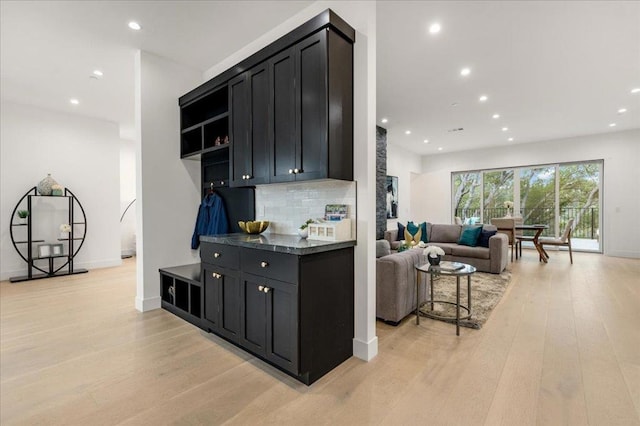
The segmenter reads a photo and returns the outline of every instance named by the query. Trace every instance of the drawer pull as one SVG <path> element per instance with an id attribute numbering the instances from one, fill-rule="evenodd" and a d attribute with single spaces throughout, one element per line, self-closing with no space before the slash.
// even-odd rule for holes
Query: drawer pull
<path id="1" fill-rule="evenodd" d="M 289 169 L 289 174 L 293 174 L 294 172 L 294 170 L 293 169 Z"/>
<path id="2" fill-rule="evenodd" d="M 263 268 L 267 268 L 265 267 L 269 266 L 269 263 L 264 261 L 263 260 L 260 264 L 260 266 Z"/>
<path id="3" fill-rule="evenodd" d="M 261 285 L 259 287 L 258 285 L 258 290 L 262 292 L 263 291 L 265 287 Z"/>
<path id="4" fill-rule="evenodd" d="M 221 254 L 217 252 L 215 253 L 214 254 L 214 258 L 218 258 L 222 255 Z"/>
<path id="5" fill-rule="evenodd" d="M 264 293 L 268 293 L 271 289 L 268 287 L 264 287 L 263 291 Z"/>

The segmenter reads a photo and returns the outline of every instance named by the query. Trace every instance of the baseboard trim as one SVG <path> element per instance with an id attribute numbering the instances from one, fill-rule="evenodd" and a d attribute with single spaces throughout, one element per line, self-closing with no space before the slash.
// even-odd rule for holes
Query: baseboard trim
<path id="1" fill-rule="evenodd" d="M 145 312 L 161 308 L 161 297 L 158 296 L 146 299 L 141 299 L 136 296 L 135 303 L 135 308 L 141 312 Z"/>
<path id="2" fill-rule="evenodd" d="M 378 340 L 377 336 L 373 336 L 375 337 L 368 341 L 363 341 L 356 338 L 353 339 L 353 355 L 358 358 L 368 362 L 375 357 L 378 353 Z"/>
<path id="3" fill-rule="evenodd" d="M 605 251 L 605 255 L 608 256 L 612 257 L 633 258 L 640 258 L 640 252 L 628 251 L 624 251 L 615 250 L 611 251 Z"/>

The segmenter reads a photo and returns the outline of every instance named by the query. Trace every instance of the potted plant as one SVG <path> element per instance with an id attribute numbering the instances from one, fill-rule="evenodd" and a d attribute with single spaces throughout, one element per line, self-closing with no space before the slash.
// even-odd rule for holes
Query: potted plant
<path id="1" fill-rule="evenodd" d="M 429 264 L 434 265 L 439 265 L 440 262 L 445 253 L 443 249 L 437 246 L 429 245 L 423 250 L 423 254 L 427 257 Z"/>
<path id="2" fill-rule="evenodd" d="M 313 219 L 309 219 L 303 224 L 302 224 L 298 230 L 298 233 L 300 237 L 304 239 L 308 237 L 308 225 L 315 222 L 314 221 Z"/>
<path id="3" fill-rule="evenodd" d="M 19 224 L 25 224 L 27 223 L 27 219 L 29 215 L 29 211 L 27 210 L 19 210 L 18 209 L 17 214 L 19 218 Z"/>

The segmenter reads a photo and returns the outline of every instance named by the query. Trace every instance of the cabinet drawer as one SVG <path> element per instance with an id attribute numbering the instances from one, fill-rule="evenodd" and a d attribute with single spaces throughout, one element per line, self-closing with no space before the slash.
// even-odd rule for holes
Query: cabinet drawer
<path id="1" fill-rule="evenodd" d="M 242 271 L 260 276 L 296 284 L 298 283 L 298 256 L 289 254 L 271 252 L 264 250 L 251 249 L 243 248 L 241 261 L 242 267 Z"/>
<path id="2" fill-rule="evenodd" d="M 201 252 L 200 256 L 202 262 L 223 267 L 236 270 L 239 269 L 239 248 L 237 247 L 213 243 L 202 242 L 201 245 Z"/>

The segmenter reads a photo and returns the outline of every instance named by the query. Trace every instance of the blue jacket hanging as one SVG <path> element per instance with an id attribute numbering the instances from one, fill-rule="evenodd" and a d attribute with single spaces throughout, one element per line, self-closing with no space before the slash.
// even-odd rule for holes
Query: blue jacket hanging
<path id="1" fill-rule="evenodd" d="M 191 249 L 198 249 L 200 242 L 199 237 L 202 235 L 207 235 L 226 234 L 228 231 L 228 221 L 225 210 L 224 203 L 221 197 L 214 193 L 209 193 L 203 200 L 199 208 L 191 244 Z"/>

